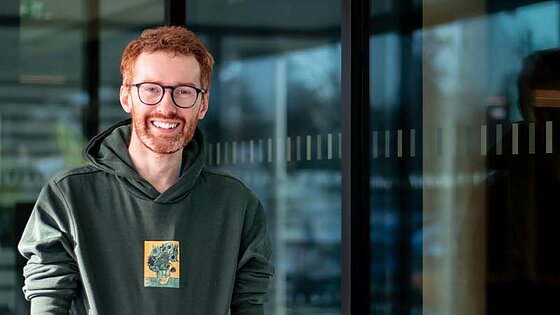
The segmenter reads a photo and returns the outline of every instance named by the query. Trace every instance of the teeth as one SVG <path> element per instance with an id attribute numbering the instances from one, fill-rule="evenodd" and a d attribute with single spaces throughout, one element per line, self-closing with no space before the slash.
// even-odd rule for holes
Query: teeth
<path id="1" fill-rule="evenodd" d="M 169 123 L 157 121 L 154 121 L 153 123 L 156 127 L 166 129 L 171 129 L 175 128 L 178 124 L 179 123 Z"/>

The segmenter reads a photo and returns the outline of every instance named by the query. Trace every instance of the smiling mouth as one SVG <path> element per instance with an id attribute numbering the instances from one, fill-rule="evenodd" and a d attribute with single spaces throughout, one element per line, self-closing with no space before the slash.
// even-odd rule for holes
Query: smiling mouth
<path id="1" fill-rule="evenodd" d="M 160 129 L 171 130 L 177 128 L 177 126 L 180 124 L 178 123 L 173 123 L 158 121 L 152 121 L 152 125 Z"/>

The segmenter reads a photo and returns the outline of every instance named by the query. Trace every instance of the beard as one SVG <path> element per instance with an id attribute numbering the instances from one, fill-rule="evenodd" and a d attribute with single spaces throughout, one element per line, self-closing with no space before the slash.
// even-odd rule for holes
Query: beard
<path id="1" fill-rule="evenodd" d="M 166 116 L 162 114 L 157 113 L 147 116 L 143 116 L 135 111 L 135 107 L 133 107 L 131 113 L 133 130 L 136 134 L 140 142 L 148 149 L 157 154 L 172 154 L 186 147 L 193 137 L 195 132 L 197 123 L 196 118 L 190 121 L 186 121 L 182 118 L 175 114 Z M 154 119 L 171 119 L 180 121 L 182 130 L 173 134 L 168 136 L 162 135 L 155 135 L 151 130 L 150 121 Z"/>

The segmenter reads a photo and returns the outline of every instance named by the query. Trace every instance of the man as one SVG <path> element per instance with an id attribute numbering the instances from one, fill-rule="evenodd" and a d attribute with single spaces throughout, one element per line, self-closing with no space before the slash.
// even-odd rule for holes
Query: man
<path id="1" fill-rule="evenodd" d="M 29 260 L 24 270 L 25 284 L 23 290 L 31 305 L 31 314 L 100 314 L 104 315 L 175 314 L 263 314 L 263 302 L 274 271 L 270 262 L 271 248 L 262 207 L 256 196 L 235 178 L 205 168 L 203 136 L 196 123 L 207 113 L 213 58 L 197 37 L 183 27 L 161 27 L 146 31 L 126 47 L 121 62 L 123 83 L 120 89 L 120 101 L 124 110 L 131 114 L 132 119 L 118 124 L 92 139 L 85 151 L 87 166 L 57 174 L 42 190 L 19 244 L 19 252 Z"/>

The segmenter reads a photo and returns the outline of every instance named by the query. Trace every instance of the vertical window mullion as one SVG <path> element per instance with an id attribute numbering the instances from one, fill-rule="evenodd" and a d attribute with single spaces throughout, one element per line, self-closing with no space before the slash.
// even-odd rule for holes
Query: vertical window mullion
<path id="1" fill-rule="evenodd" d="M 356 1 L 344 0 L 342 4 L 341 44 L 342 50 L 342 150 L 342 252 L 341 313 L 346 315 L 369 314 L 370 310 L 370 208 L 370 135 L 369 80 L 369 19 L 370 9 L 369 0 L 360 0 Z"/>
<path id="2" fill-rule="evenodd" d="M 164 0 L 164 21 L 165 25 L 186 25 L 186 0 Z"/>
<path id="3" fill-rule="evenodd" d="M 87 19 L 85 24 L 84 59 L 84 68 L 86 69 L 84 73 L 84 88 L 89 97 L 89 102 L 87 106 L 83 108 L 82 119 L 82 123 L 83 133 L 86 138 L 90 139 L 98 133 L 99 123 L 99 105 L 100 101 L 99 97 L 100 75 L 100 29 L 100 0 L 87 0 L 85 10 Z"/>

